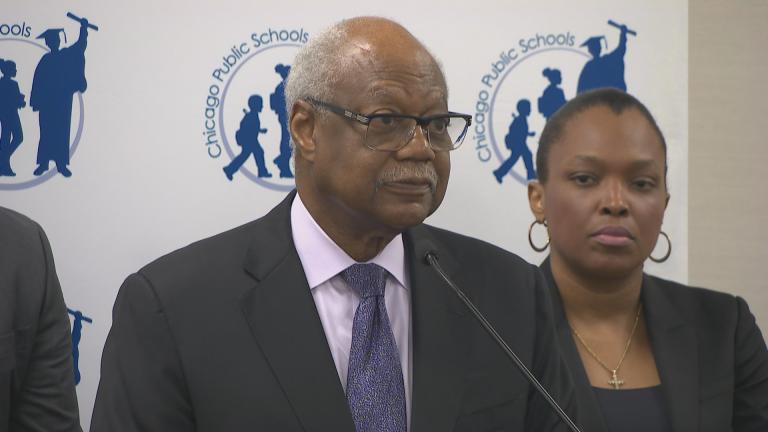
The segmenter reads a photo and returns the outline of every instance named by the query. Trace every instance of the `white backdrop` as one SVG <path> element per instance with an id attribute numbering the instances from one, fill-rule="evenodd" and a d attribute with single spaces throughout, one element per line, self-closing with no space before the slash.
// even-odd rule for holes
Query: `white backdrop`
<path id="1" fill-rule="evenodd" d="M 85 56 L 88 87 L 80 104 L 75 94 L 72 135 L 73 141 L 82 117 L 81 133 L 70 167 L 74 175 L 67 179 L 58 175 L 31 187 L 20 186 L 32 181 L 38 135 L 37 115 L 28 107 L 20 110 L 25 139 L 12 160 L 17 178 L 0 177 L 0 205 L 25 213 L 42 224 L 50 238 L 67 304 L 94 320 L 84 325 L 79 349 L 82 380 L 78 387 L 83 425 L 88 426 L 98 381 L 101 350 L 111 323 L 111 306 L 123 278 L 151 260 L 191 242 L 257 218 L 281 200 L 291 181 L 279 178 L 272 162 L 280 142 L 279 124 L 269 105 L 269 96 L 281 78 L 272 70 L 276 63 L 288 63 L 304 38 L 340 19 L 365 13 L 395 18 L 422 40 L 444 64 L 450 90 L 450 109 L 475 115 L 475 126 L 461 149 L 452 154 L 452 175 L 446 200 L 429 223 L 489 241 L 538 263 L 543 257 L 528 248 L 527 229 L 531 221 L 524 184 L 516 179 L 526 177 L 522 160 L 500 186 L 491 173 L 508 154 L 502 141 L 519 98 L 531 100 L 530 129 L 539 135 L 544 122 L 535 105 L 547 83 L 540 71 L 545 67 L 561 68 L 566 98 L 574 97 L 577 77 L 589 54 L 580 44 L 590 36 L 605 35 L 604 53 L 616 48 L 620 31 L 606 23 L 608 19 L 627 25 L 638 34 L 629 38 L 625 59 L 627 88 L 652 110 L 668 140 L 671 199 L 663 227 L 675 243 L 671 259 L 663 265 L 648 264 L 648 272 L 683 282 L 687 282 L 687 155 L 688 151 L 687 36 L 687 1 L 659 0 L 621 3 L 605 0 L 547 2 L 545 6 L 523 1 L 424 2 L 402 1 L 355 3 L 332 0 L 323 2 L 163 1 L 136 0 L 132 2 L 77 1 L 72 2 L 5 0 L 0 21 L 0 58 L 16 60 L 19 72 L 16 78 L 28 102 L 34 68 L 45 48 L 35 37 L 46 28 L 65 28 L 68 47 L 77 38 L 78 24 L 66 17 L 67 11 L 87 18 L 100 28 L 90 32 Z M 261 140 L 273 179 L 253 181 L 257 169 L 251 159 L 230 183 L 220 169 L 229 162 L 223 138 L 234 144 L 234 132 L 251 93 L 263 95 L 262 126 L 270 130 Z M 491 130 L 497 141 L 499 156 L 492 150 Z M 14 36 L 14 25 L 30 30 Z M 527 141 L 535 155 L 537 137 Z M 227 55 L 233 67 L 225 74 Z"/>

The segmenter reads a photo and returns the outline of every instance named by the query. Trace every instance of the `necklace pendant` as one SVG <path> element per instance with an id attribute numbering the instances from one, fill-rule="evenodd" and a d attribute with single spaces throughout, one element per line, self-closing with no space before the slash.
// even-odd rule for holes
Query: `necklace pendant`
<path id="1" fill-rule="evenodd" d="M 610 386 L 611 384 L 617 391 L 624 383 L 624 381 L 618 378 L 617 374 L 617 370 L 611 370 L 612 377 L 611 378 L 608 382 Z"/>

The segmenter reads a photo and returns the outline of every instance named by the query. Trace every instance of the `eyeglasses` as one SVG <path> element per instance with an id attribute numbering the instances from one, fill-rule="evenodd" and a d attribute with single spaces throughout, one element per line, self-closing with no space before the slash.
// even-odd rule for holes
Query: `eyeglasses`
<path id="1" fill-rule="evenodd" d="M 407 145 L 413 137 L 417 126 L 421 127 L 424 134 L 431 148 L 435 151 L 449 151 L 454 150 L 460 146 L 466 136 L 471 120 L 470 115 L 451 112 L 423 117 L 390 113 L 360 114 L 335 105 L 308 97 L 307 101 L 316 107 L 322 108 L 348 119 L 367 126 L 364 138 L 364 145 L 372 150 L 385 151 L 398 151 Z"/>

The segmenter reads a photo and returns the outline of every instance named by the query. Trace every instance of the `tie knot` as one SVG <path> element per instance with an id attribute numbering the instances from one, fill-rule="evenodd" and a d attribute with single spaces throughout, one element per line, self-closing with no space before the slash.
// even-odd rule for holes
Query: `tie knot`
<path id="1" fill-rule="evenodd" d="M 377 264 L 370 263 L 366 264 L 355 264 L 349 267 L 341 273 L 342 277 L 348 285 L 358 293 L 362 298 L 366 298 L 376 296 L 383 296 L 387 274 L 387 270 Z"/>

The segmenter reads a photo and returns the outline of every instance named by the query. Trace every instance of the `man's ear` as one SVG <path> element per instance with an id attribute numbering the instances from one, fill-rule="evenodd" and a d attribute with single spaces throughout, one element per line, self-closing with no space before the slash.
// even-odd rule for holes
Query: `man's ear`
<path id="1" fill-rule="evenodd" d="M 528 192 L 529 206 L 536 220 L 544 222 L 545 218 L 544 191 L 543 185 L 537 181 L 532 181 L 528 183 Z"/>
<path id="2" fill-rule="evenodd" d="M 290 133 L 295 146 L 296 156 L 300 156 L 303 159 L 312 162 L 314 158 L 316 146 L 315 139 L 315 128 L 318 123 L 317 114 L 312 105 L 305 101 L 300 100 L 295 102 L 292 108 L 289 123 Z"/>

